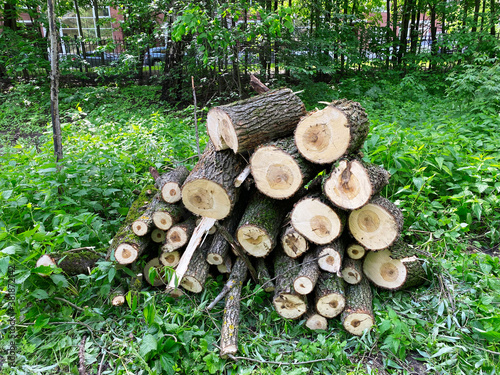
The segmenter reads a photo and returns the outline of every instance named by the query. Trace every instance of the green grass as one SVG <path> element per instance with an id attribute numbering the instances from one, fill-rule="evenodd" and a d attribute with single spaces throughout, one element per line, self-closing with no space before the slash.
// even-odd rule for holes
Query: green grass
<path id="1" fill-rule="evenodd" d="M 397 292 L 374 291 L 374 309 L 377 328 L 359 338 L 346 334 L 337 318 L 329 322 L 329 331 L 314 333 L 304 328 L 304 321 L 284 321 L 273 309 L 269 295 L 250 282 L 243 287 L 238 355 L 260 362 L 242 359 L 237 362 L 219 359 L 218 348 L 223 308 L 221 303 L 208 314 L 203 308 L 219 293 L 222 278 L 210 279 L 203 294 L 174 300 L 157 289 L 144 288 L 137 305 L 120 309 L 110 307 L 105 296 L 128 274 L 103 261 L 90 275 L 68 278 L 57 272 L 43 278 L 33 269 L 40 254 L 86 246 L 106 248 L 133 200 L 132 191 L 150 181 L 148 166 L 171 167 L 180 162 L 192 167 L 196 150 L 191 107 L 180 112 L 157 100 L 158 87 L 64 89 L 61 94 L 64 159 L 59 166 L 54 163 L 48 114 L 48 89 L 20 85 L 1 97 L 0 131 L 4 131 L 0 159 L 0 276 L 4 292 L 0 298 L 0 343 L 5 350 L 10 344 L 9 318 L 15 316 L 17 340 L 15 369 L 9 369 L 4 361 L 2 374 L 78 374 L 78 349 L 83 336 L 88 337 L 85 349 L 89 372 L 96 373 L 102 359 L 108 366 L 102 374 L 220 374 L 409 374 L 414 373 L 459 374 L 498 374 L 500 345 L 500 268 L 498 254 L 500 219 L 500 152 L 500 120 L 493 107 L 467 106 L 444 97 L 438 85 L 411 77 L 393 84 L 390 79 L 356 78 L 334 87 L 322 84 L 304 84 L 301 96 L 309 109 L 324 106 L 317 102 L 345 96 L 360 101 L 370 115 L 371 131 L 363 151 L 365 159 L 384 166 L 392 173 L 391 183 L 382 193 L 402 207 L 405 217 L 404 238 L 424 252 L 429 285 L 414 290 Z M 4 291 L 15 278 L 16 306 L 11 311 Z M 17 131 L 21 134 L 41 133 L 35 145 L 32 137 L 21 137 L 13 147 L 5 140 Z M 201 125 L 202 145 L 208 139 Z M 15 265 L 14 275 L 9 275 L 8 265 Z"/>

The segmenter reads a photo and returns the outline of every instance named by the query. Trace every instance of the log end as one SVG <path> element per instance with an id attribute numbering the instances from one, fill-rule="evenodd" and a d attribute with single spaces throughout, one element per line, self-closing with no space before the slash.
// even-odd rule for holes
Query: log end
<path id="1" fill-rule="evenodd" d="M 131 226 L 132 231 L 138 236 L 144 236 L 149 232 L 149 228 L 148 226 L 143 220 L 139 219 L 135 221 L 134 221 Z"/>
<path id="2" fill-rule="evenodd" d="M 387 249 L 377 252 L 368 252 L 363 263 L 363 272 L 370 281 L 377 286 L 384 289 L 395 290 L 401 288 L 405 283 L 407 276 L 407 269 L 401 260 L 391 258 L 391 253 L 389 249 Z"/>
<path id="3" fill-rule="evenodd" d="M 219 220 L 228 216 L 232 208 L 232 202 L 224 188 L 218 184 L 212 181 L 203 179 L 199 179 L 188 182 L 182 187 L 182 201 L 185 207 L 194 214 L 205 217 L 212 218 Z"/>
<path id="4" fill-rule="evenodd" d="M 139 254 L 137 247 L 135 245 L 127 243 L 122 243 L 117 246 L 117 247 L 114 254 L 116 261 L 120 264 L 124 265 L 133 263 L 137 258 Z"/>
<path id="5" fill-rule="evenodd" d="M 161 192 L 161 196 L 164 201 L 168 203 L 175 203 L 181 200 L 181 189 L 178 183 L 174 182 L 168 182 L 162 187 Z"/>
<path id="6" fill-rule="evenodd" d="M 347 315 L 344 319 L 343 324 L 344 328 L 350 333 L 357 336 L 361 336 L 365 330 L 370 329 L 374 325 L 374 321 L 373 316 L 367 313 L 352 313 Z"/>
<path id="7" fill-rule="evenodd" d="M 338 251 L 330 247 L 325 247 L 319 252 L 318 257 L 318 264 L 321 269 L 328 272 L 332 273 L 336 273 L 340 271 L 342 263 L 342 258 Z"/>
<path id="8" fill-rule="evenodd" d="M 112 306 L 120 306 L 124 304 L 125 302 L 125 296 L 123 295 L 118 295 L 114 297 L 113 297 L 111 301 Z"/>
<path id="9" fill-rule="evenodd" d="M 53 258 L 46 254 L 44 254 L 38 259 L 36 263 L 36 267 L 44 266 L 57 267 L 56 261 Z M 42 273 L 39 273 L 37 274 L 43 277 L 46 277 L 47 275 Z"/>
<path id="10" fill-rule="evenodd" d="M 294 281 L 294 290 L 298 293 L 302 295 L 306 295 L 312 292 L 314 288 L 315 284 L 311 279 L 305 276 L 300 276 L 302 277 L 297 277 Z"/>
<path id="11" fill-rule="evenodd" d="M 355 260 L 363 258 L 366 252 L 365 248 L 362 246 L 358 244 L 352 244 L 347 247 L 347 254 L 351 259 L 355 259 Z"/>
<path id="12" fill-rule="evenodd" d="M 166 237 L 166 232 L 163 230 L 157 228 L 152 231 L 151 236 L 152 241 L 156 243 L 163 243 Z"/>
<path id="13" fill-rule="evenodd" d="M 361 282 L 362 276 L 357 270 L 350 268 L 344 268 L 341 273 L 343 279 L 349 284 L 353 285 L 357 284 Z"/>
<path id="14" fill-rule="evenodd" d="M 201 293 L 203 289 L 203 286 L 195 277 L 191 276 L 184 276 L 182 280 L 180 285 L 185 289 L 191 292 L 196 293 Z"/>
<path id="15" fill-rule="evenodd" d="M 237 234 L 236 236 L 239 243 L 247 253 L 253 256 L 258 257 L 264 257 L 268 255 L 274 247 L 273 240 L 269 237 L 268 233 L 261 228 L 257 226 L 251 225 L 244 225 L 237 229 Z"/>
<path id="16" fill-rule="evenodd" d="M 211 108 L 207 115 L 207 131 L 216 151 L 220 151 L 230 148 L 235 152 L 237 152 L 238 146 L 238 142 L 236 134 L 233 127 L 231 118 L 219 107 Z"/>
<path id="17" fill-rule="evenodd" d="M 308 317 L 305 324 L 307 328 L 311 329 L 312 330 L 326 330 L 328 327 L 328 323 L 327 319 L 319 314 L 315 313 Z"/>
<path id="18" fill-rule="evenodd" d="M 223 257 L 218 254 L 209 253 L 208 255 L 207 253 L 207 262 L 212 265 L 221 265 L 223 262 Z"/>
<path id="19" fill-rule="evenodd" d="M 171 252 L 162 252 L 160 256 L 159 257 L 160 263 L 165 266 L 173 268 L 177 266 L 180 260 L 180 253 L 177 251 L 173 251 Z"/>
<path id="20" fill-rule="evenodd" d="M 162 230 L 165 231 L 169 229 L 170 229 L 173 224 L 173 222 L 172 218 L 170 214 L 166 212 L 165 212 L 158 211 L 153 214 L 152 219 L 153 217 L 153 222 L 157 228 Z"/>
<path id="21" fill-rule="evenodd" d="M 338 316 L 344 310 L 346 302 L 344 295 L 337 293 L 330 293 L 318 299 L 316 303 L 316 309 L 318 313 L 327 318 L 332 318 Z"/>
<path id="22" fill-rule="evenodd" d="M 290 319 L 296 319 L 303 315 L 307 311 L 307 306 L 304 297 L 299 295 L 287 293 L 282 293 L 274 297 L 273 304 L 278 314 L 285 318 Z"/>
<path id="23" fill-rule="evenodd" d="M 145 280 L 151 285 L 157 287 L 157 286 L 166 285 L 167 281 L 166 280 L 166 273 L 163 265 L 158 257 L 156 257 L 147 262 L 144 268 L 143 273 Z M 153 280 L 150 279 L 150 271 L 153 267 L 155 270 L 155 276 Z"/>

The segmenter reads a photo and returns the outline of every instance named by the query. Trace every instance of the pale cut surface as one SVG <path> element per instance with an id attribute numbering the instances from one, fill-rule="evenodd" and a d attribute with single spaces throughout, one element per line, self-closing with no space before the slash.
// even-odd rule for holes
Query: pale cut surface
<path id="1" fill-rule="evenodd" d="M 159 258 L 161 264 L 165 266 L 171 267 L 173 268 L 177 266 L 180 260 L 180 254 L 177 250 L 172 252 L 162 252 Z"/>
<path id="2" fill-rule="evenodd" d="M 327 106 L 322 110 L 315 112 L 301 120 L 297 126 L 295 133 L 295 142 L 300 153 L 307 159 L 312 162 L 320 164 L 331 163 L 344 155 L 350 144 L 350 131 L 347 118 L 341 111 L 331 106 Z"/>
<path id="3" fill-rule="evenodd" d="M 149 229 L 146 223 L 145 223 L 141 220 L 137 220 L 133 222 L 131 226 L 133 232 L 138 236 L 143 236 L 147 234 Z"/>
<path id="4" fill-rule="evenodd" d="M 111 302 L 113 306 L 120 306 L 124 304 L 125 302 L 125 296 L 121 295 L 120 295 L 113 297 L 112 302 Z"/>
<path id="5" fill-rule="evenodd" d="M 38 259 L 36 263 L 36 267 L 45 266 L 57 266 L 53 258 L 46 254 L 44 254 Z"/>
<path id="6" fill-rule="evenodd" d="M 343 278 L 347 283 L 352 284 L 357 284 L 361 281 L 362 277 L 362 276 L 358 271 L 351 268 L 344 268 L 341 273 Z"/>
<path id="7" fill-rule="evenodd" d="M 165 212 L 158 211 L 160 212 L 156 212 L 152 215 L 153 221 L 153 222 L 157 228 L 165 231 L 171 228 L 173 222 L 170 214 L 169 214 Z"/>
<path id="8" fill-rule="evenodd" d="M 294 228 L 307 239 L 317 244 L 327 244 L 331 242 L 341 234 L 342 224 L 339 217 L 334 210 L 327 205 L 314 198 L 306 198 L 297 203 L 294 208 L 291 215 L 291 222 Z"/>
<path id="9" fill-rule="evenodd" d="M 299 167 L 293 157 L 274 146 L 265 146 L 256 150 L 250 161 L 252 173 L 257 188 L 263 193 L 271 198 L 282 199 L 292 196 L 303 184 L 302 173 Z"/>
<path id="10" fill-rule="evenodd" d="M 363 263 L 363 271 L 367 278 L 377 286 L 388 289 L 398 289 L 405 283 L 407 276 L 407 270 L 403 262 L 397 259 L 393 259 L 390 257 L 391 253 L 389 249 L 376 252 L 368 252 Z"/>
<path id="11" fill-rule="evenodd" d="M 305 326 L 312 330 L 326 330 L 328 327 L 328 323 L 326 318 L 320 315 L 315 313 L 315 314 L 310 315 L 308 319 L 307 318 Z"/>
<path id="12" fill-rule="evenodd" d="M 347 255 L 352 259 L 361 259 L 365 255 L 366 251 L 361 245 L 357 244 L 352 244 L 348 246 L 347 251 Z"/>
<path id="13" fill-rule="evenodd" d="M 150 285 L 155 286 L 166 285 L 165 275 L 166 276 L 165 272 L 164 267 L 160 262 L 159 258 L 155 257 L 148 262 L 146 264 L 143 271 L 144 277 L 145 279 Z M 149 272 L 152 267 L 156 270 L 156 274 L 154 280 L 150 280 Z"/>
<path id="14" fill-rule="evenodd" d="M 157 228 L 152 231 L 151 236 L 152 241 L 156 243 L 161 243 L 165 241 L 166 235 L 165 231 Z"/>
<path id="15" fill-rule="evenodd" d="M 217 265 L 217 268 L 219 272 L 224 274 L 225 273 L 229 273 L 229 269 L 228 269 L 226 264 L 222 263 Z"/>
<path id="16" fill-rule="evenodd" d="M 185 276 L 182 280 L 180 285 L 185 289 L 191 292 L 195 293 L 199 293 L 203 290 L 203 286 L 200 283 L 195 277 L 191 276 Z"/>
<path id="17" fill-rule="evenodd" d="M 299 233 L 294 231 L 295 232 L 290 232 L 283 235 L 281 239 L 281 243 L 284 251 L 287 255 L 293 258 L 297 258 L 308 250 L 309 245 L 306 239 Z"/>
<path id="18" fill-rule="evenodd" d="M 174 226 L 166 234 L 166 244 L 161 248 L 165 251 L 173 251 L 180 248 L 186 244 L 189 240 L 187 236 L 186 232 L 182 227 Z"/>
<path id="19" fill-rule="evenodd" d="M 137 258 L 138 257 L 138 253 L 137 249 L 133 246 L 127 243 L 123 243 L 118 245 L 115 251 L 115 257 L 116 261 L 120 264 L 130 264 L 134 262 Z"/>
<path id="20" fill-rule="evenodd" d="M 349 229 L 354 238 L 362 245 L 368 249 L 373 250 L 381 250 L 386 248 L 392 244 L 399 235 L 398 226 L 392 215 L 380 206 L 369 203 L 362 208 L 352 211 L 348 218 Z"/>
<path id="21" fill-rule="evenodd" d="M 228 145 L 233 145 L 238 143 L 236 134 L 234 130 L 231 125 L 232 122 L 229 116 L 223 111 L 217 108 L 212 108 L 209 112 L 207 116 L 207 131 L 214 146 L 217 151 L 223 150 L 229 148 L 235 149 Z M 211 136 L 215 134 L 221 135 L 218 139 L 213 139 L 216 138 Z"/>
<path id="22" fill-rule="evenodd" d="M 325 195 L 337 206 L 343 209 L 353 210 L 361 207 L 368 203 L 373 193 L 371 186 L 370 178 L 365 169 L 357 160 L 351 162 L 350 172 L 345 170 L 348 164 L 347 160 L 341 160 L 337 168 L 333 170 L 329 178 L 325 181 L 324 188 Z"/>
<path id="23" fill-rule="evenodd" d="M 332 293 L 324 296 L 318 299 L 316 303 L 316 308 L 319 314 L 327 318 L 331 318 L 335 317 L 341 313 L 344 309 L 345 305 L 345 298 L 342 294 Z"/>
<path id="24" fill-rule="evenodd" d="M 182 193 L 182 202 L 188 210 L 198 215 L 219 220 L 224 218 L 229 215 L 232 206 L 226 191 L 217 183 L 203 179 L 194 180 L 184 185 Z"/>
<path id="25" fill-rule="evenodd" d="M 345 329 L 349 332 L 354 335 L 360 336 L 363 334 L 364 330 L 368 329 L 372 327 L 374 323 L 373 318 L 369 314 L 361 313 L 353 313 L 348 315 L 345 319 L 343 323 Z"/>
<path id="26" fill-rule="evenodd" d="M 161 195 L 163 200 L 168 203 L 175 203 L 181 200 L 181 190 L 179 184 L 176 182 L 168 182 L 162 187 L 161 191 Z"/>
<path id="27" fill-rule="evenodd" d="M 223 259 L 220 255 L 211 253 L 209 254 L 207 254 L 207 262 L 212 265 L 220 265 L 223 263 Z"/>
<path id="28" fill-rule="evenodd" d="M 340 254 L 334 249 L 329 247 L 325 247 L 327 248 L 322 249 L 318 255 L 318 263 L 319 267 L 323 270 L 331 273 L 335 273 L 339 272 L 341 267 L 342 261 Z"/>
<path id="29" fill-rule="evenodd" d="M 217 230 L 215 226 L 216 225 L 212 226 L 208 232 L 209 235 L 214 234 Z M 196 226 L 198 226 L 201 222 L 202 218 L 201 217 L 197 219 L 196 220 Z"/>
<path id="30" fill-rule="evenodd" d="M 237 239 L 241 246 L 251 255 L 258 257 L 263 257 L 267 255 L 272 249 L 272 241 L 266 232 L 260 228 L 252 225 L 244 225 L 238 229 L 237 234 Z"/>
<path id="31" fill-rule="evenodd" d="M 273 303 L 276 310 L 282 317 L 290 319 L 296 319 L 303 315 L 307 311 L 307 306 L 302 296 L 287 293 L 283 293 L 273 299 Z"/>
<path id="32" fill-rule="evenodd" d="M 296 292 L 302 295 L 306 295 L 310 293 L 311 293 L 314 288 L 315 284 L 312 282 L 310 278 L 303 276 L 295 279 L 294 284 L 294 288 Z"/>

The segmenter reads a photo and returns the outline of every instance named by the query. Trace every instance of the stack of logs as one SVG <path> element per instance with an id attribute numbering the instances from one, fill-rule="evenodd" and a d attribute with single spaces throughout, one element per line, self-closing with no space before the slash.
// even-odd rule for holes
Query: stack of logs
<path id="1" fill-rule="evenodd" d="M 108 250 L 108 258 L 122 265 L 133 265 L 144 254 L 154 252 L 143 270 L 132 269 L 143 276 L 152 286 L 167 285 L 168 292 L 176 292 L 178 286 L 193 293 L 201 293 L 211 267 L 230 276 L 210 308 L 226 296 L 222 329 L 221 356 L 236 354 L 241 291 L 248 274 L 267 291 L 274 293 L 273 304 L 278 314 L 289 319 L 305 318 L 307 328 L 327 329 L 327 319 L 339 316 L 345 329 L 355 335 L 360 335 L 374 324 L 371 284 L 381 288 L 396 290 L 421 284 L 425 280 L 421 261 L 412 247 L 399 240 L 403 224 L 403 214 L 397 206 L 378 194 L 389 181 L 390 174 L 381 167 L 364 162 L 360 150 L 370 130 L 366 113 L 359 103 L 346 100 L 333 101 L 323 109 L 307 113 L 301 101 L 289 88 L 265 92 L 247 100 L 213 108 L 208 112 L 207 127 L 210 139 L 199 161 L 191 172 L 182 167 L 162 175 L 151 169 L 156 184 L 144 188 L 132 206 L 125 221 Z M 114 305 L 125 302 L 124 291 L 112 295 Z"/>

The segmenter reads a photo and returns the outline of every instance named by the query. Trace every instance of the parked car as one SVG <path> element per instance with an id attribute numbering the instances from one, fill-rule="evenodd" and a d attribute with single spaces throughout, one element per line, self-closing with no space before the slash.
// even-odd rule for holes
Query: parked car
<path id="1" fill-rule="evenodd" d="M 98 51 L 90 51 L 86 52 L 84 60 L 92 67 L 96 67 L 106 65 L 111 65 L 119 59 L 119 54 L 115 53 L 110 53 Z"/>
<path id="2" fill-rule="evenodd" d="M 149 49 L 149 55 L 146 51 L 143 64 L 147 66 L 151 65 L 151 66 L 156 64 L 158 62 L 164 62 L 166 58 L 167 47 L 154 47 Z"/>

